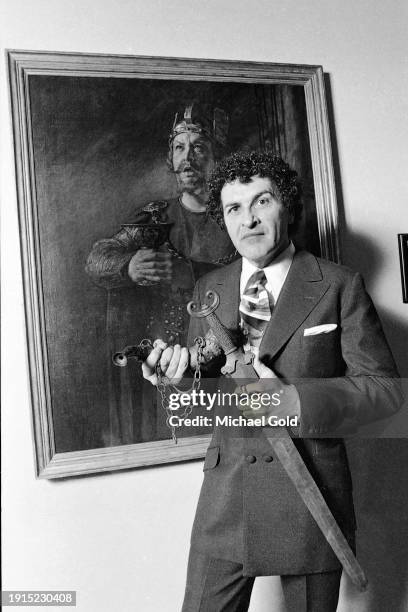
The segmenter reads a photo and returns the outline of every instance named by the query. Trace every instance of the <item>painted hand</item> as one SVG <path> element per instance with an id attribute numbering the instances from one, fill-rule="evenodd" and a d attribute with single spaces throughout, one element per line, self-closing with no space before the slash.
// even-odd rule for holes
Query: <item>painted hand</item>
<path id="1" fill-rule="evenodd" d="M 128 274 L 131 280 L 137 284 L 153 284 L 161 282 L 170 282 L 172 277 L 172 258 L 170 253 L 157 251 L 149 248 L 144 248 L 137 251 L 130 261 L 128 267 Z"/>

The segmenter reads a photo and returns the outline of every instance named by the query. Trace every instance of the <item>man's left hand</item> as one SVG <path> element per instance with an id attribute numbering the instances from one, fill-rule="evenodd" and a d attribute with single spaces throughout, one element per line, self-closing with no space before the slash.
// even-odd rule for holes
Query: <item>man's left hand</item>
<path id="1" fill-rule="evenodd" d="M 266 366 L 256 357 L 253 365 L 255 370 L 259 377 L 257 381 L 247 384 L 244 389 L 240 388 L 236 389 L 237 394 L 247 393 L 249 397 L 238 406 L 243 417 L 254 419 L 263 416 L 267 417 L 273 415 L 279 418 L 283 418 L 295 416 L 300 417 L 300 401 L 298 393 L 295 386 L 286 383 L 276 375 L 274 371 Z M 270 398 L 270 404 L 266 401 L 268 394 Z"/>

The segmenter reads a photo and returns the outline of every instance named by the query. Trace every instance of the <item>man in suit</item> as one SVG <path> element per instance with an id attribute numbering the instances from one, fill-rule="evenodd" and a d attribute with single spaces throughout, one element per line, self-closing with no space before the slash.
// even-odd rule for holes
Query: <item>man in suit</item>
<path id="1" fill-rule="evenodd" d="M 234 333 L 243 329 L 243 349 L 252 353 L 261 388 L 279 389 L 281 404 L 263 409 L 269 415 L 298 417 L 296 446 L 345 536 L 353 549 L 355 528 L 350 476 L 342 432 L 394 413 L 402 401 L 396 381 L 397 371 L 375 310 L 359 275 L 346 268 L 318 258 L 305 251 L 297 252 L 289 236 L 300 214 L 300 189 L 296 175 L 281 159 L 270 154 L 253 152 L 248 154 L 235 154 L 219 163 L 210 180 L 209 212 L 227 231 L 242 259 L 203 277 L 196 285 L 195 300 L 204 303 L 206 290 L 213 289 L 220 295 L 220 304 L 216 312 L 222 323 Z M 268 440 L 273 428 L 268 426 L 229 431 L 227 427 L 216 427 L 204 463 L 205 475 L 194 523 L 183 612 L 247 611 L 255 575 L 280 575 L 288 611 L 329 612 L 336 611 L 341 573 L 341 565 L 273 452 Z M 144 377 L 157 384 L 155 367 L 158 362 L 167 379 L 178 382 L 189 365 L 187 349 L 159 342 L 143 366 Z M 204 318 L 190 321 L 189 342 L 198 335 L 205 336 L 209 330 Z M 248 407 L 243 412 L 247 418 L 257 413 Z M 208 374 L 218 375 L 209 364 Z"/>

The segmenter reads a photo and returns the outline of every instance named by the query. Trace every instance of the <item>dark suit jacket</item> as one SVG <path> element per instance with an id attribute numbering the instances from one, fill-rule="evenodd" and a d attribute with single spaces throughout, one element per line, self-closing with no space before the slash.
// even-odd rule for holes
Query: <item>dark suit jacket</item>
<path id="1" fill-rule="evenodd" d="M 351 491 L 352 485 L 344 444 L 340 434 L 330 439 L 346 425 L 364 423 L 393 414 L 401 404 L 401 395 L 395 379 L 398 375 L 377 315 L 360 276 L 345 268 L 301 251 L 296 254 L 260 346 L 260 359 L 279 376 L 297 385 L 301 404 L 301 436 L 295 442 L 344 533 L 353 547 L 355 523 Z M 275 575 L 323 572 L 339 568 L 339 563 L 273 452 L 267 440 L 268 428 L 246 428 L 239 437 L 228 435 L 227 428 L 217 428 L 214 433 L 204 464 L 205 474 L 192 534 L 192 547 L 217 557 L 243 562 L 245 575 Z M 219 318 L 231 331 L 236 331 L 239 324 L 240 278 L 241 264 L 240 260 L 201 278 L 196 286 L 195 299 L 203 303 L 206 290 L 214 289 L 220 294 Z M 191 319 L 188 341 L 208 331 L 206 319 Z M 338 325 L 332 332 L 304 336 L 304 329 L 329 323 Z"/>

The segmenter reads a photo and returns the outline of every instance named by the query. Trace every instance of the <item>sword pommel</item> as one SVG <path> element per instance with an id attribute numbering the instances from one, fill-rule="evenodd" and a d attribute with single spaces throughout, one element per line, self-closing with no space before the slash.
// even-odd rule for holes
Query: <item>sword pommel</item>
<path id="1" fill-rule="evenodd" d="M 205 295 L 205 298 L 211 302 L 209 303 L 205 303 L 200 306 L 197 302 L 191 301 L 187 304 L 187 310 L 190 316 L 197 318 L 202 318 L 207 317 L 215 311 L 219 304 L 220 300 L 219 295 L 214 291 L 208 290 Z"/>
<path id="2" fill-rule="evenodd" d="M 195 302 L 192 301 L 188 303 L 187 310 L 191 317 L 200 318 L 206 318 L 209 326 L 212 330 L 218 342 L 227 357 L 231 353 L 235 352 L 237 348 L 229 330 L 223 325 L 215 312 L 219 304 L 220 300 L 219 295 L 214 291 L 211 290 L 206 292 L 205 297 L 211 303 L 205 303 L 200 306 Z"/>

